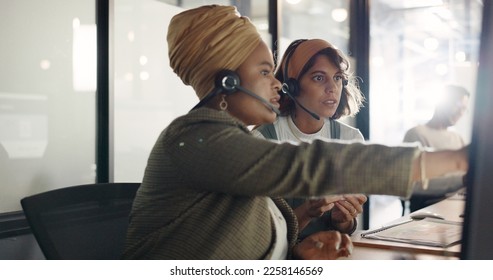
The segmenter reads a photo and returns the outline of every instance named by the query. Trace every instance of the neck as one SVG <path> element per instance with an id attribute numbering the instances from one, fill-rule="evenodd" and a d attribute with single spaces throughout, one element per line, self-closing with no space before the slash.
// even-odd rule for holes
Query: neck
<path id="1" fill-rule="evenodd" d="M 435 117 L 434 116 L 431 120 L 426 123 L 426 125 L 430 127 L 438 130 L 442 130 L 447 129 L 449 125 L 444 121 L 439 118 Z"/>
<path id="2" fill-rule="evenodd" d="M 298 111 L 291 115 L 293 122 L 300 131 L 306 134 L 312 134 L 318 132 L 323 127 L 324 123 L 324 117 L 319 120 L 314 119 L 312 116 L 307 113 L 303 111 L 303 112 Z"/>

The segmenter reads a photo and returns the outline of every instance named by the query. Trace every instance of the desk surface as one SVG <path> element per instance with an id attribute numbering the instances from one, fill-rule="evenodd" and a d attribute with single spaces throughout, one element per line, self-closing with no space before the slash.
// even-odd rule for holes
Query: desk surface
<path id="1" fill-rule="evenodd" d="M 444 248 L 440 248 L 428 246 L 416 245 L 404 243 L 361 238 L 360 231 L 353 234 L 351 238 L 355 247 L 353 254 L 350 259 L 415 259 L 413 258 L 424 259 L 430 258 L 432 259 L 449 258 L 456 259 L 460 256 L 461 245 L 459 244 Z M 455 194 L 447 199 L 417 211 L 428 211 L 440 214 L 448 221 L 464 222 L 462 216 L 464 210 L 465 202 L 463 195 L 459 194 Z M 387 224 L 389 225 L 410 219 L 408 214 Z"/>

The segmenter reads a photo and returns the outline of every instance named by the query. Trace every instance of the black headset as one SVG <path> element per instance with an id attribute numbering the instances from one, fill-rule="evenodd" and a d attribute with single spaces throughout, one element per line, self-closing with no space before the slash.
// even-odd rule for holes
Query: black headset
<path id="1" fill-rule="evenodd" d="M 234 71 L 225 69 L 219 71 L 216 75 L 215 82 L 215 87 L 211 93 L 210 93 L 204 98 L 195 106 L 191 109 L 193 110 L 202 106 L 213 98 L 213 97 L 222 92 L 227 95 L 229 95 L 237 91 L 241 91 L 258 100 L 274 112 L 279 115 L 280 114 L 279 110 L 272 105 L 268 101 L 240 85 L 240 79 L 238 74 Z"/>
<path id="2" fill-rule="evenodd" d="M 321 118 L 319 116 L 307 108 L 303 106 L 300 102 L 298 102 L 296 98 L 299 94 L 300 90 L 299 81 L 296 79 L 299 77 L 293 78 L 288 77 L 288 68 L 289 62 L 294 53 L 298 47 L 300 45 L 308 39 L 298 39 L 291 44 L 291 48 L 287 54 L 286 53 L 286 58 L 284 62 L 283 73 L 283 83 L 281 89 L 282 92 L 287 95 L 297 104 L 305 111 L 309 114 L 314 118 L 318 120 Z M 343 88 L 348 85 L 348 80 L 343 78 Z"/>
<path id="3" fill-rule="evenodd" d="M 220 71 L 216 74 L 215 81 L 215 86 L 213 90 L 204 98 L 196 105 L 192 109 L 192 110 L 196 109 L 202 106 L 208 102 L 219 93 L 223 92 L 228 95 L 236 91 L 236 85 L 240 85 L 240 80 L 238 75 L 233 71 L 224 69 Z"/>
<path id="4" fill-rule="evenodd" d="M 288 77 L 288 67 L 289 61 L 294 53 L 296 49 L 302 42 L 307 41 L 307 39 L 300 39 L 295 41 L 290 45 L 292 46 L 291 50 L 287 53 L 285 63 L 284 61 L 283 76 L 283 83 L 281 89 L 282 92 L 288 96 L 306 112 L 311 115 L 314 119 L 320 120 L 320 116 L 310 110 L 302 105 L 301 103 L 297 101 L 296 97 L 298 96 L 299 92 L 299 83 L 297 79 Z"/>
<path id="5" fill-rule="evenodd" d="M 233 93 L 239 89 L 240 83 L 240 79 L 238 74 L 234 71 L 226 69 L 224 69 L 219 71 L 216 75 L 215 82 L 215 88 L 219 90 L 227 95 L 229 95 Z"/>
<path id="6" fill-rule="evenodd" d="M 290 78 L 288 75 L 288 70 L 289 62 L 294 53 L 299 45 L 308 40 L 306 39 L 298 39 L 291 44 L 292 47 L 290 51 L 287 53 L 283 69 L 283 78 L 284 80 L 282 86 L 282 92 L 293 98 L 298 96 L 300 89 L 299 82 L 297 79 L 298 77 L 294 78 Z M 342 83 L 344 87 L 348 85 L 348 80 L 344 78 Z"/>
<path id="7" fill-rule="evenodd" d="M 295 78 L 289 78 L 288 75 L 288 68 L 289 62 L 292 56 L 299 45 L 304 42 L 308 40 L 306 39 L 300 39 L 295 41 L 290 45 L 292 46 L 291 50 L 287 53 L 285 63 L 284 61 L 283 74 L 283 82 L 281 90 L 291 98 L 293 99 L 299 95 L 299 83 L 297 79 Z"/>

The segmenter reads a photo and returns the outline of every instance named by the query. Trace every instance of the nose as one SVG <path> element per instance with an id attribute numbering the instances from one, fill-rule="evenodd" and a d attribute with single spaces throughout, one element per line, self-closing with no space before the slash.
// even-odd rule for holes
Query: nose
<path id="1" fill-rule="evenodd" d="M 338 85 L 337 86 L 337 81 L 336 81 L 332 79 L 327 79 L 327 81 L 325 87 L 325 93 L 329 93 L 334 92 Z"/>
<path id="2" fill-rule="evenodd" d="M 282 86 L 282 84 L 278 79 L 274 77 L 273 80 L 274 78 L 274 87 L 276 91 L 280 91 Z"/>

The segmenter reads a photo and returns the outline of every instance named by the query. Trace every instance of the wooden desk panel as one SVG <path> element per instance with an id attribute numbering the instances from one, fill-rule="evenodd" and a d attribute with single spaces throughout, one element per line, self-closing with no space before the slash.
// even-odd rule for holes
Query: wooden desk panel
<path id="1" fill-rule="evenodd" d="M 431 254 L 426 254 L 407 251 L 403 251 L 399 249 L 391 249 L 373 248 L 367 247 L 355 246 L 352 255 L 346 258 L 340 258 L 340 260 L 450 260 L 457 260 L 459 257 L 451 256 L 443 256 Z"/>

